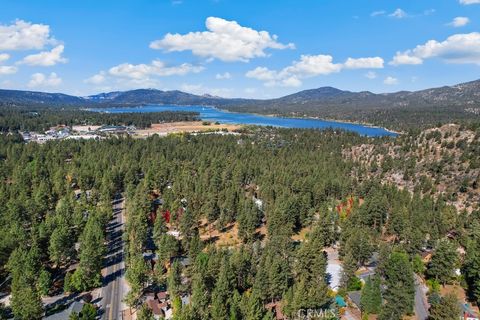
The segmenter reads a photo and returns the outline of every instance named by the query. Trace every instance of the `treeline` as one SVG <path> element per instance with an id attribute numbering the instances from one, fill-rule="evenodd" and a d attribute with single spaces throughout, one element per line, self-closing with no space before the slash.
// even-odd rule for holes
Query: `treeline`
<path id="1" fill-rule="evenodd" d="M 127 113 L 105 113 L 89 111 L 83 109 L 71 107 L 72 108 L 32 107 L 2 107 L 0 110 L 0 132 L 23 131 L 44 131 L 53 126 L 60 125 L 65 125 L 69 126 L 78 125 L 117 125 L 134 126 L 138 128 L 149 128 L 152 124 L 157 123 L 183 121 L 193 121 L 200 120 L 198 113 L 192 112 L 173 112 L 169 111 L 149 113 L 137 113 L 133 112 Z"/>
<path id="2" fill-rule="evenodd" d="M 266 114 L 273 114 L 288 117 L 309 117 L 342 121 L 347 121 L 370 124 L 387 128 L 393 130 L 406 132 L 423 130 L 434 126 L 438 126 L 448 123 L 459 123 L 469 125 L 474 125 L 480 123 L 480 116 L 467 111 L 463 107 L 455 106 L 434 105 L 436 106 L 411 105 L 407 107 L 402 106 L 400 107 L 390 105 L 386 102 L 387 107 L 371 107 L 363 105 L 348 105 L 338 104 L 334 102 L 327 104 L 318 104 L 309 101 L 302 104 L 274 103 L 262 102 L 258 103 L 250 103 L 230 105 L 225 104 L 222 108 L 235 112 L 246 112 Z"/>
<path id="3" fill-rule="evenodd" d="M 415 286 L 414 273 L 428 277 L 433 287 L 456 280 L 455 268 L 461 269 L 473 301 L 480 301 L 479 213 L 458 212 L 443 199 L 419 193 L 411 194 L 367 176 L 351 176 L 352 169 L 357 165 L 344 159 L 341 151 L 356 144 L 371 143 L 372 139 L 344 132 L 291 129 L 247 128 L 241 136 L 181 135 L 136 140 L 129 138 L 114 138 L 101 141 L 53 141 L 42 145 L 18 143 L 13 134 L 0 136 L 0 192 L 0 259 L 2 279 L 12 274 L 12 309 L 17 318 L 38 319 L 42 311 L 40 296 L 57 290 L 80 291 L 99 285 L 99 258 L 104 252 L 105 223 L 111 216 L 110 200 L 120 191 L 126 196 L 126 277 L 132 287 L 126 302 L 140 309 L 138 319 L 151 319 L 151 315 L 143 303 L 144 292 L 166 288 L 170 292 L 175 319 L 271 319 L 277 308 L 290 317 L 302 309 L 336 309 L 334 298 L 328 288 L 327 261 L 324 249 L 338 242 L 344 266 L 339 292 L 342 296 L 353 290 L 363 290 L 362 308 L 365 313 L 378 314 L 381 319 L 395 320 L 413 312 Z M 206 223 L 207 230 L 225 232 L 234 226 L 238 231 L 239 245 L 228 248 L 219 248 L 205 230 Z M 377 273 L 363 288 L 355 272 L 360 268 L 371 263 L 372 257 L 376 257 Z M 143 257 L 142 252 L 153 243 L 158 260 L 153 268 Z M 428 248 L 435 249 L 431 262 L 425 266 L 418 255 Z M 431 303 L 436 307 L 449 299 L 438 294 Z M 456 251 L 459 246 L 466 249 L 466 259 L 462 260 Z M 181 297 L 190 294 L 190 304 L 182 306 Z M 49 278 L 63 285 L 59 288 L 43 280 Z M 158 196 L 164 203 L 158 207 L 152 202 Z M 174 237 L 168 230 L 179 230 L 181 237 Z M 189 258 L 190 264 L 182 265 L 182 258 Z M 67 273 L 67 269 L 75 265 L 75 271 Z M 307 235 L 299 240 L 292 236 Z"/>

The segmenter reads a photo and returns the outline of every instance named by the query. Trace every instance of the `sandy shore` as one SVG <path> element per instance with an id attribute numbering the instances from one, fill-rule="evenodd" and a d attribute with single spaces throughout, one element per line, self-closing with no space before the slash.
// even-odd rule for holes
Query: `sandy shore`
<path id="1" fill-rule="evenodd" d="M 144 137 L 149 136 L 156 134 L 161 135 L 166 135 L 170 133 L 191 132 L 199 132 L 212 130 L 216 130 L 227 129 L 229 132 L 238 129 L 242 128 L 242 125 L 224 124 L 216 124 L 212 123 L 209 125 L 203 125 L 201 121 L 185 121 L 183 122 L 176 122 L 156 124 L 152 124 L 151 128 L 143 129 L 138 129 L 135 131 L 135 135 L 140 137 Z"/>

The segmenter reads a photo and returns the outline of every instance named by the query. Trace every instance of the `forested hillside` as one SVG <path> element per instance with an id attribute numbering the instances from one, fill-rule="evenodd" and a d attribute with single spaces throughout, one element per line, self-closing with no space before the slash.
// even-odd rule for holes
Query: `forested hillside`
<path id="1" fill-rule="evenodd" d="M 441 124 L 456 122 L 472 123 L 480 121 L 480 80 L 453 85 L 417 91 L 404 91 L 388 93 L 353 92 L 330 87 L 324 87 L 306 90 L 279 98 L 261 100 L 257 99 L 225 98 L 208 95 L 196 95 L 176 90 L 166 91 L 151 89 L 140 89 L 122 92 L 103 93 L 86 97 L 78 97 L 61 94 L 11 90 L 0 90 L 0 106 L 8 107 L 47 106 L 60 108 L 89 107 L 137 106 L 148 104 L 183 105 L 203 105 L 214 106 L 232 111 L 271 114 L 293 117 L 312 117 L 366 123 L 402 131 L 424 129 Z"/>
<path id="2" fill-rule="evenodd" d="M 113 138 L 100 141 L 54 141 L 43 144 L 24 144 L 16 134 L 0 134 L 0 267 L 0 283 L 11 274 L 11 310 L 18 319 L 40 319 L 46 310 L 41 298 L 63 292 L 80 292 L 100 286 L 102 279 L 100 272 L 105 251 L 106 225 L 112 215 L 111 200 L 120 192 L 126 197 L 126 276 L 131 288 L 126 301 L 145 320 L 153 317 L 145 302 L 145 294 L 168 289 L 175 319 L 271 319 L 281 313 L 290 317 L 305 309 L 325 309 L 341 312 L 331 291 L 326 270 L 328 263 L 324 249 L 339 246 L 343 269 L 338 294 L 344 296 L 350 291 L 363 288 L 356 271 L 369 264 L 373 256 L 378 257 L 376 274 L 364 288 L 364 313 L 379 314 L 379 319 L 394 320 L 414 312 L 414 273 L 426 278 L 438 287 L 459 280 L 454 270 L 461 266 L 465 286 L 469 289 L 471 301 L 479 302 L 480 279 L 478 275 L 480 239 L 479 210 L 459 211 L 444 198 L 429 192 L 400 190 L 395 183 L 385 184 L 367 170 L 369 163 L 364 163 L 363 170 L 354 171 L 359 165 L 345 155 L 345 150 L 355 150 L 356 146 L 392 146 L 398 143 L 390 138 L 372 139 L 345 132 L 267 128 L 245 128 L 240 135 L 174 135 L 163 138 L 156 136 L 147 139 Z M 420 254 L 427 248 L 434 249 L 432 260 L 427 264 L 421 263 Z M 443 134 L 434 146 L 448 149 L 451 140 Z M 142 254 L 153 250 L 157 259 L 154 267 Z M 231 241 L 227 246 L 221 240 L 227 234 Z M 189 296 L 190 303 L 183 305 L 180 299 Z M 178 257 L 188 258 L 189 264 L 180 263 Z M 460 256 L 456 248 L 463 248 L 465 255 Z M 427 138 L 405 137 L 403 141 Z M 468 138 L 466 150 L 474 146 Z M 479 155 L 475 150 L 467 154 L 474 157 Z M 47 313 L 56 313 L 47 306 Z M 435 291 L 438 299 L 444 299 Z"/>
<path id="3" fill-rule="evenodd" d="M 354 174 L 362 178 L 367 175 L 371 179 L 378 179 L 385 183 L 390 183 L 408 191 L 434 195 L 436 197 L 441 197 L 461 210 L 466 209 L 470 211 L 478 209 L 480 202 L 480 130 L 478 125 L 464 126 L 450 124 L 437 128 L 429 129 L 415 135 L 404 135 L 392 141 L 357 145 L 343 152 L 346 157 L 353 160 L 362 165 L 361 170 L 354 170 Z"/>
<path id="4" fill-rule="evenodd" d="M 41 107 L 0 107 L 0 132 L 33 131 L 44 131 L 56 126 L 61 125 L 71 126 L 78 125 L 117 125 L 134 126 L 138 128 L 149 128 L 152 124 L 168 122 L 183 121 L 190 121 L 199 120 L 198 113 L 190 112 L 166 112 L 144 113 L 125 113 L 119 114 L 94 112 L 76 108 L 63 108 Z"/>

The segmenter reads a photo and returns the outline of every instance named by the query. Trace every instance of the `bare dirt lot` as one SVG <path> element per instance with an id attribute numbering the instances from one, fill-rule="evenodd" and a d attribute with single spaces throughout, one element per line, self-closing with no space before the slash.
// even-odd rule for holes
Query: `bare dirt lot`
<path id="1" fill-rule="evenodd" d="M 156 124 L 152 124 L 151 128 L 143 129 L 136 130 L 136 136 L 143 137 L 151 136 L 155 134 L 162 135 L 166 135 L 170 133 L 191 132 L 198 132 L 214 130 L 219 130 L 226 129 L 230 132 L 234 130 L 238 129 L 242 127 L 241 125 L 223 124 L 216 124 L 212 123 L 209 125 L 203 125 L 203 121 L 186 121 L 182 122 L 177 122 Z"/>

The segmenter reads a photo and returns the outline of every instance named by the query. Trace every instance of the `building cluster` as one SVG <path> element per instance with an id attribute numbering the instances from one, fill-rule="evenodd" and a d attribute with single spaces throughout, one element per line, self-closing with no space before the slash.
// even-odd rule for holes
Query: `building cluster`
<path id="1" fill-rule="evenodd" d="M 67 126 L 57 126 L 51 128 L 43 133 L 31 132 L 26 131 L 21 133 L 22 136 L 25 142 L 45 143 L 54 140 L 67 140 L 71 139 L 76 140 L 99 140 L 111 134 L 131 134 L 135 132 L 135 127 L 119 126 L 101 126 L 94 130 L 87 129 L 73 130 Z"/>

